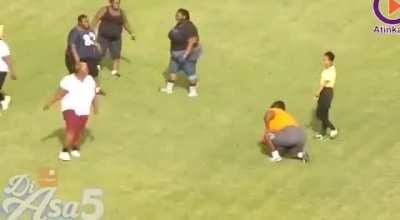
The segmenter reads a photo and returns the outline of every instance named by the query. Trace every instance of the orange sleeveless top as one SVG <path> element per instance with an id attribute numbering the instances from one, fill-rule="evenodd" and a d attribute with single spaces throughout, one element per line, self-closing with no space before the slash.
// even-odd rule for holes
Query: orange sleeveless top
<path id="1" fill-rule="evenodd" d="M 269 110 L 275 113 L 275 114 L 274 118 L 269 122 L 269 128 L 271 132 L 278 132 L 286 128 L 291 126 L 298 127 L 299 125 L 297 121 L 296 121 L 294 117 L 285 111 L 281 109 L 277 108 L 272 108 Z"/>

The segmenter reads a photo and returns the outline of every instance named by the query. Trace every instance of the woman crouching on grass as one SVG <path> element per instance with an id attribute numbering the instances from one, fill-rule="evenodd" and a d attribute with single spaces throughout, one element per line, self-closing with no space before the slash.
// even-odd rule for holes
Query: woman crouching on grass
<path id="1" fill-rule="evenodd" d="M 286 111 L 285 103 L 282 101 L 275 101 L 268 110 L 264 117 L 265 127 L 265 132 L 263 136 L 262 143 L 266 144 L 271 152 L 271 162 L 278 162 L 282 160 L 281 153 L 288 154 L 289 157 L 300 159 L 305 162 L 309 162 L 309 157 L 306 151 L 306 135 L 304 129 L 300 127 L 298 123 L 295 118 Z"/>
<path id="2" fill-rule="evenodd" d="M 65 76 L 60 83 L 60 87 L 54 97 L 42 108 L 46 111 L 55 103 L 61 100 L 61 107 L 66 126 L 66 136 L 64 145 L 62 150 L 59 154 L 59 159 L 63 161 L 70 161 L 70 155 L 77 158 L 80 158 L 80 141 L 90 114 L 92 106 L 96 115 L 98 110 L 96 96 L 96 83 L 92 76 L 88 75 L 89 71 L 86 63 L 81 62 L 78 65 L 76 73 Z"/>
<path id="3" fill-rule="evenodd" d="M 160 91 L 168 94 L 172 94 L 174 85 L 177 78 L 178 72 L 183 71 L 186 75 L 190 83 L 188 97 L 198 97 L 197 88 L 197 79 L 196 68 L 197 62 L 200 57 L 202 53 L 202 49 L 200 45 L 199 36 L 198 31 L 195 25 L 191 22 L 190 18 L 190 14 L 188 10 L 184 9 L 179 9 L 176 14 L 176 19 L 177 23 L 175 27 L 169 32 L 169 38 L 171 42 L 171 54 L 169 68 L 169 77 L 166 84 L 166 87 L 161 89 Z"/>

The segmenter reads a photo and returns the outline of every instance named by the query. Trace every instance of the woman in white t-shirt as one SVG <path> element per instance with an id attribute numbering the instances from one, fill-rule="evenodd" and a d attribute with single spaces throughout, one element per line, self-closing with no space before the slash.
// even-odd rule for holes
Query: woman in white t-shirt
<path id="1" fill-rule="evenodd" d="M 92 106 L 95 114 L 97 113 L 96 96 L 96 83 L 92 76 L 88 75 L 89 70 L 87 64 L 82 62 L 78 65 L 78 69 L 77 73 L 67 75 L 61 80 L 59 89 L 53 98 L 44 106 L 44 110 L 48 110 L 52 105 L 58 101 L 61 101 L 61 109 L 66 125 L 66 140 L 62 150 L 59 155 L 59 159 L 65 161 L 70 161 L 70 155 L 77 158 L 80 158 L 80 140 L 86 126 L 87 121 L 91 112 Z"/>
<path id="2" fill-rule="evenodd" d="M 12 62 L 10 50 L 7 44 L 3 39 L 4 39 L 4 26 L 0 24 L 0 109 L 4 110 L 8 109 L 11 98 L 10 96 L 6 96 L 2 90 L 7 74 L 10 73 L 11 75 L 11 79 L 16 80 L 16 74 L 15 74 Z"/>

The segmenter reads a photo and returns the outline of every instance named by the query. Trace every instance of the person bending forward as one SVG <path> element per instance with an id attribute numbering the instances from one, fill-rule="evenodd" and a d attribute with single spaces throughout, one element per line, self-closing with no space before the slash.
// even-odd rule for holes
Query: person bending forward
<path id="1" fill-rule="evenodd" d="M 288 154 L 289 157 L 301 159 L 306 163 L 309 159 L 308 155 L 306 151 L 306 135 L 304 129 L 300 127 L 298 123 L 295 118 L 286 111 L 285 103 L 282 101 L 275 101 L 271 106 L 267 112 L 264 118 L 265 124 L 265 133 L 263 137 L 263 141 L 270 149 L 272 157 L 271 160 L 273 162 L 278 162 L 282 160 L 281 154 Z"/>

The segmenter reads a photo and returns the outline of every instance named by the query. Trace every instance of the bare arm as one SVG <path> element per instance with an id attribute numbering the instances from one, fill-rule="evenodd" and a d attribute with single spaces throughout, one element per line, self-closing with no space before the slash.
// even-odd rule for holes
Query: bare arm
<path id="1" fill-rule="evenodd" d="M 101 7 L 103 8 L 100 8 L 98 12 L 96 14 L 92 21 L 92 24 L 91 25 L 94 30 L 97 30 L 100 20 L 105 14 L 107 12 L 107 8 L 105 7 Z"/>
<path id="2" fill-rule="evenodd" d="M 98 114 L 99 110 L 99 104 L 98 97 L 97 94 L 93 100 L 92 104 L 93 112 L 94 114 Z"/>
<path id="3" fill-rule="evenodd" d="M 76 64 L 80 62 L 80 58 L 76 48 L 76 45 L 75 44 L 71 44 L 71 51 Z"/>
<path id="4" fill-rule="evenodd" d="M 187 58 L 191 53 L 193 49 L 195 44 L 197 44 L 199 40 L 198 37 L 191 37 L 190 39 L 189 37 L 188 43 L 184 56 L 184 58 Z"/>
<path id="5" fill-rule="evenodd" d="M 12 58 L 11 56 L 7 56 L 2 58 L 9 68 L 9 73 L 10 71 L 11 77 L 14 80 L 18 79 L 17 78 L 15 72 L 15 71 L 13 63 Z"/>
<path id="6" fill-rule="evenodd" d="M 45 111 L 49 109 L 52 105 L 63 98 L 63 97 L 69 92 L 63 89 L 59 88 L 54 96 L 47 102 L 43 108 L 44 111 L 45 109 Z"/>
<path id="7" fill-rule="evenodd" d="M 275 117 L 275 113 L 273 111 L 269 110 L 266 114 L 264 118 L 266 126 L 265 136 L 265 140 L 268 145 L 270 148 L 271 152 L 275 151 L 276 149 L 275 145 L 272 143 L 270 135 L 271 135 L 270 129 L 269 126 L 270 121 Z"/>
<path id="8" fill-rule="evenodd" d="M 324 81 L 324 82 L 320 84 L 319 89 L 318 89 L 316 94 L 315 95 L 316 99 L 317 98 L 321 95 L 320 94 L 324 88 L 329 82 L 330 81 Z"/>
<path id="9" fill-rule="evenodd" d="M 123 19 L 123 26 L 124 28 L 129 34 L 132 38 L 134 41 L 135 39 L 135 38 L 133 30 L 131 25 L 124 11 L 122 9 L 121 12 Z"/>

